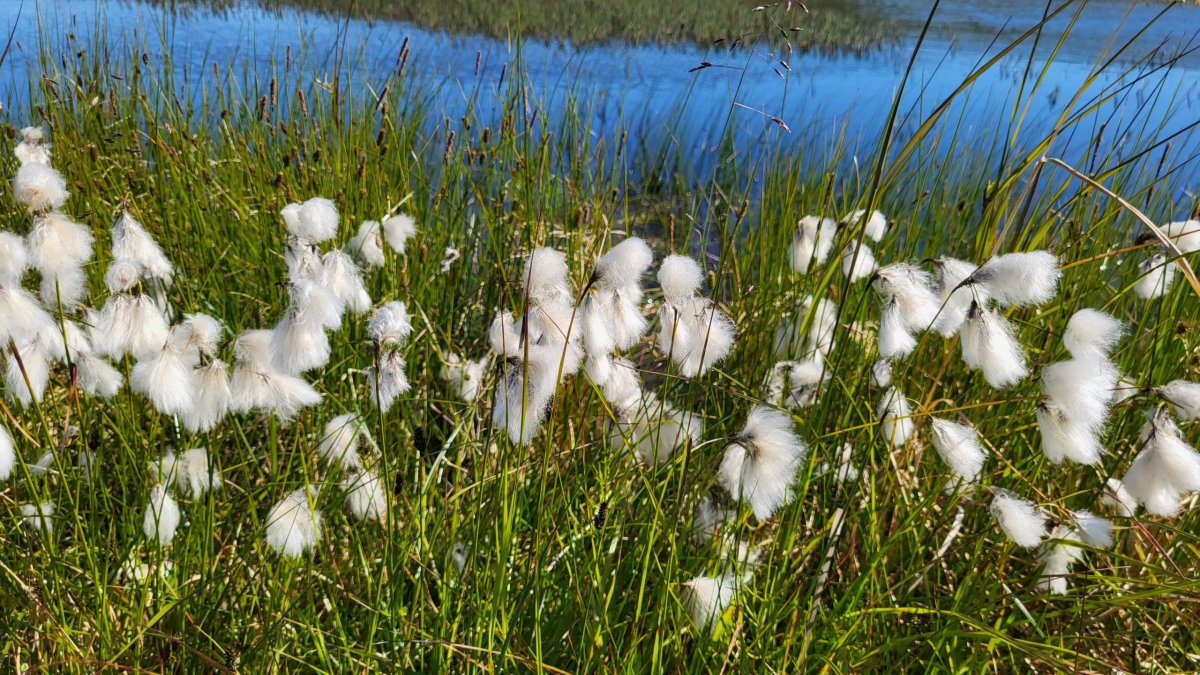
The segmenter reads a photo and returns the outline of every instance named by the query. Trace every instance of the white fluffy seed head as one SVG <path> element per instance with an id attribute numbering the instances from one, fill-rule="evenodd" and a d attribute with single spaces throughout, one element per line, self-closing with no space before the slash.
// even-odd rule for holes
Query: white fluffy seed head
<path id="1" fill-rule="evenodd" d="M 797 471 L 807 452 L 807 445 L 793 432 L 791 418 L 780 410 L 760 405 L 752 409 L 741 432 L 726 449 L 719 470 L 719 482 L 734 498 L 748 503 L 759 521 L 767 520 L 791 499 L 793 482 Z"/>
<path id="2" fill-rule="evenodd" d="M 61 208 L 69 196 L 64 178 L 58 171 L 46 164 L 35 162 L 21 164 L 12 182 L 13 194 L 17 202 L 26 206 L 34 212 L 43 212 Z"/>
<path id="3" fill-rule="evenodd" d="M 143 531 L 146 537 L 162 546 L 169 546 L 174 538 L 181 519 L 181 512 L 177 502 L 162 485 L 156 485 L 151 488 L 149 502 L 144 513 L 143 526 Z"/>
<path id="4" fill-rule="evenodd" d="M 215 427 L 227 414 L 231 405 L 232 394 L 227 364 L 219 359 L 214 359 L 195 370 L 196 386 L 195 404 L 190 414 L 183 415 L 181 419 L 188 430 L 194 433 L 206 432 Z"/>
<path id="5" fill-rule="evenodd" d="M 1067 460 L 1086 465 L 1094 465 L 1099 463 L 1104 451 L 1096 430 L 1087 424 L 1076 422 L 1060 406 L 1053 402 L 1045 402 L 1038 406 L 1036 414 L 1041 435 L 1043 452 L 1050 462 L 1057 465 Z"/>
<path id="6" fill-rule="evenodd" d="M 367 220 L 361 223 L 356 235 L 352 237 L 346 248 L 347 252 L 351 254 L 369 268 L 382 267 L 385 263 L 385 256 L 383 251 L 380 224 L 376 221 Z"/>
<path id="7" fill-rule="evenodd" d="M 737 576 L 723 575 L 718 577 L 699 576 L 683 583 L 681 597 L 683 604 L 696 628 L 705 632 L 711 632 L 715 627 L 733 599 L 739 584 Z"/>
<path id="8" fill-rule="evenodd" d="M 653 261 L 653 254 L 649 246 L 639 237 L 630 237 L 612 247 L 598 259 L 595 268 L 596 285 L 614 288 L 633 286 L 640 288 L 642 277 Z"/>
<path id="9" fill-rule="evenodd" d="M 867 243 L 851 242 L 842 253 L 842 271 L 851 283 L 870 277 L 876 269 L 877 265 L 873 252 Z"/>
<path id="10" fill-rule="evenodd" d="M 1047 251 L 1035 251 L 1004 254 L 990 259 L 970 276 L 970 283 L 983 286 L 991 298 L 1004 307 L 1038 305 L 1049 301 L 1055 296 L 1061 274 L 1058 258 Z"/>
<path id="11" fill-rule="evenodd" d="M 111 229 L 112 239 L 112 258 L 128 261 L 138 266 L 140 276 L 169 281 L 173 274 L 173 267 L 160 247 L 143 227 L 128 212 L 122 212 L 115 221 Z"/>
<path id="12" fill-rule="evenodd" d="M 362 465 L 358 452 L 359 446 L 369 435 L 365 424 L 359 415 L 348 413 L 333 418 L 326 425 L 318 449 L 319 455 L 326 461 L 332 464 L 339 464 L 347 470 L 360 470 Z"/>
<path id="13" fill-rule="evenodd" d="M 12 437 L 6 428 L 0 424 L 0 482 L 7 480 L 11 475 L 16 464 L 17 456 L 14 442 Z"/>
<path id="14" fill-rule="evenodd" d="M 381 306 L 374 312 L 368 326 L 368 336 L 381 346 L 401 346 L 412 332 L 412 326 L 410 322 L 405 303 L 398 301 L 392 301 Z"/>
<path id="15" fill-rule="evenodd" d="M 322 517 L 315 505 L 317 490 L 316 486 L 309 485 L 291 492 L 271 508 L 265 517 L 266 529 L 266 541 L 271 548 L 285 557 L 298 558 L 305 552 L 315 547 L 322 530 Z"/>
<path id="16" fill-rule="evenodd" d="M 375 473 L 370 471 L 362 471 L 347 476 L 343 482 L 343 489 L 346 494 L 345 503 L 348 511 L 360 521 L 381 521 L 385 518 L 387 511 L 387 500 L 383 487 L 383 483 Z"/>
<path id="17" fill-rule="evenodd" d="M 1072 512 L 1076 528 L 1084 543 L 1097 548 L 1110 548 L 1113 543 L 1113 526 L 1111 521 L 1085 510 Z"/>
<path id="18" fill-rule="evenodd" d="M 1140 275 L 1134 286 L 1134 293 L 1144 300 L 1149 300 L 1165 295 L 1172 287 L 1177 271 L 1175 262 L 1169 262 L 1165 254 L 1157 253 L 1139 263 L 1137 267 Z"/>
<path id="19" fill-rule="evenodd" d="M 21 505 L 22 524 L 37 533 L 45 535 L 52 535 L 54 528 L 53 519 L 56 509 L 56 504 L 51 501 L 45 501 L 38 504 L 28 503 Z"/>
<path id="20" fill-rule="evenodd" d="M 880 428 L 883 439 L 893 447 L 901 447 L 906 444 L 916 429 L 910 402 L 897 388 L 893 387 L 887 390 L 880 402 L 877 411 L 880 422 Z"/>
<path id="21" fill-rule="evenodd" d="M 1042 370 L 1042 390 L 1052 404 L 1056 404 L 1072 422 L 1084 425 L 1089 429 L 1101 430 L 1106 422 L 1113 392 L 1119 380 L 1119 373 L 1109 361 L 1099 358 L 1076 358 L 1051 364 Z"/>
<path id="22" fill-rule="evenodd" d="M 92 257 L 94 237 L 87 227 L 71 220 L 63 214 L 56 212 L 49 212 L 36 217 L 26 240 L 31 265 L 44 273 L 63 273 L 77 270 Z"/>
<path id="23" fill-rule="evenodd" d="M 824 265 L 827 260 L 836 235 L 837 223 L 831 219 L 809 215 L 800 219 L 789 253 L 792 269 L 801 274 L 807 274 L 814 265 Z"/>
<path id="24" fill-rule="evenodd" d="M 322 258 L 323 267 L 320 283 L 331 292 L 348 309 L 356 314 L 363 314 L 371 309 L 371 299 L 367 291 L 358 267 L 347 252 L 335 249 L 324 254 Z"/>
<path id="25" fill-rule="evenodd" d="M 657 277 L 665 298 L 670 303 L 683 302 L 693 297 L 699 290 L 703 282 L 703 273 L 698 263 L 692 258 L 675 253 L 664 258 L 658 270 Z"/>
<path id="26" fill-rule="evenodd" d="M 527 260 L 522 277 L 523 286 L 530 298 L 537 303 L 554 302 L 571 295 L 567 278 L 568 270 L 564 254 L 551 248 L 543 247 L 533 251 Z"/>
<path id="27" fill-rule="evenodd" d="M 29 253 L 23 238 L 11 232 L 0 232 L 0 286 L 19 286 L 22 278 L 29 265 Z"/>
<path id="28" fill-rule="evenodd" d="M 669 300 L 659 307 L 659 328 L 657 343 L 662 355 L 669 355 L 684 376 L 689 378 L 702 375 L 729 354 L 735 342 L 736 328 L 732 320 L 727 314 L 704 296 L 687 299 L 681 298 L 674 302 Z"/>
<path id="29" fill-rule="evenodd" d="M 281 211 L 281 215 L 290 234 L 301 241 L 310 244 L 321 243 L 336 236 L 340 216 L 332 200 L 316 197 L 299 204 L 289 204 Z"/>
<path id="30" fill-rule="evenodd" d="M 976 430 L 971 426 L 942 418 L 931 417 L 932 442 L 935 449 L 957 478 L 968 484 L 976 481 L 984 465 L 986 455 L 980 443 Z"/>
<path id="31" fill-rule="evenodd" d="M 384 237 L 389 247 L 399 254 L 405 253 L 408 240 L 412 238 L 417 232 L 416 222 L 412 217 L 406 214 L 399 214 L 383 221 L 382 226 Z"/>
<path id="32" fill-rule="evenodd" d="M 1015 543 L 1024 548 L 1033 548 L 1041 543 L 1046 534 L 1047 518 L 1033 503 L 1022 499 L 1009 491 L 997 489 L 990 505 L 989 510 L 1006 535 Z"/>
<path id="33" fill-rule="evenodd" d="M 885 236 L 888 226 L 888 219 L 882 212 L 875 210 L 868 213 L 866 210 L 856 210 L 843 217 L 842 224 L 852 228 L 862 226 L 864 235 L 873 241 L 878 242 Z"/>
<path id="34" fill-rule="evenodd" d="M 1063 334 L 1063 344 L 1075 358 L 1108 358 L 1124 333 L 1124 327 L 1121 322 L 1109 314 L 1092 309 L 1084 309 L 1076 312 L 1069 320 Z"/>
<path id="35" fill-rule="evenodd" d="M 1105 490 L 1100 501 L 1115 514 L 1120 517 L 1129 518 L 1134 516 L 1138 508 L 1138 501 L 1128 490 L 1119 478 L 1109 478 L 1106 482 Z"/>
<path id="36" fill-rule="evenodd" d="M 1014 335 L 1011 324 L 996 312 L 973 303 L 961 331 L 961 347 L 964 360 L 971 369 L 980 369 L 991 387 L 999 389 L 1012 385 L 1028 375 L 1024 352 Z"/>
<path id="37" fill-rule="evenodd" d="M 139 279 L 138 267 L 133 262 L 122 260 L 114 260 L 107 269 L 104 278 L 106 286 L 111 293 L 126 293 L 136 285 Z"/>
<path id="38" fill-rule="evenodd" d="M 1177 417 L 1182 420 L 1189 420 L 1200 419 L 1200 384 L 1183 380 L 1175 380 L 1154 389 L 1156 394 L 1171 404 Z"/>
<path id="39" fill-rule="evenodd" d="M 932 328 L 945 337 L 951 337 L 956 334 L 966 320 L 973 301 L 983 304 L 986 299 L 986 290 L 979 286 L 959 286 L 976 271 L 977 267 L 973 264 L 953 258 L 944 257 L 934 260 L 936 272 L 934 290 L 941 301 L 941 309 Z"/>

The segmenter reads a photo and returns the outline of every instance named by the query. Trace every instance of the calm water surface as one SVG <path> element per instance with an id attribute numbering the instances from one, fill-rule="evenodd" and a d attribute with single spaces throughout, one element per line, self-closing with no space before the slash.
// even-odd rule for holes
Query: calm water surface
<path id="1" fill-rule="evenodd" d="M 520 48 L 533 95 L 551 119 L 572 92 L 579 97 L 600 136 L 626 128 L 645 145 L 668 144 L 699 172 L 721 161 L 716 142 L 727 123 L 740 150 L 752 151 L 775 144 L 819 143 L 845 131 L 855 152 L 867 153 L 874 147 L 931 4 L 920 0 L 880 0 L 872 6 L 900 26 L 896 46 L 865 55 L 782 55 L 765 48 L 731 51 L 684 46 L 574 46 L 526 40 Z M 86 45 L 99 26 L 111 44 L 138 44 L 155 58 L 168 51 L 180 76 L 197 92 L 213 63 L 259 74 L 267 74 L 287 49 L 305 54 L 316 77 L 332 78 L 339 37 L 359 55 L 344 64 L 351 83 L 378 82 L 394 67 L 397 53 L 406 39 L 413 54 L 410 73 L 431 96 L 435 111 L 453 118 L 465 109 L 470 91 L 480 89 L 475 111 L 485 117 L 499 109 L 497 82 L 501 69 L 515 61 L 516 45 L 505 41 L 428 31 L 405 23 L 350 21 L 295 10 L 267 11 L 250 4 L 226 11 L 165 12 L 157 6 L 123 2 L 98 6 L 90 2 L 0 0 L 0 27 L 15 27 L 15 43 L 0 77 L 0 101 L 11 123 L 21 123 L 29 106 L 29 79 L 39 75 L 35 43 L 39 19 L 59 40 L 70 32 Z M 977 66 L 1043 17 L 1043 3 L 947 0 L 937 9 L 933 31 L 917 55 L 913 78 L 904 90 L 898 134 L 908 133 Z M 1087 5 L 1047 72 L 1022 127 L 1027 139 L 1043 135 L 1111 45 L 1133 35 L 1163 9 L 1162 5 L 1100 0 Z M 1113 131 L 1136 119 L 1171 134 L 1200 120 L 1200 55 L 1191 53 L 1105 104 L 1071 137 L 1062 139 L 1051 151 L 1070 156 L 1079 151 L 1106 120 L 1106 143 L 1132 145 L 1133 137 Z M 992 137 L 1011 110 L 1032 43 L 1019 49 L 978 80 L 952 111 L 960 137 Z M 1153 52 L 1155 65 L 1198 43 L 1200 7 L 1171 8 L 1089 91 L 1092 96 L 1117 83 L 1116 71 Z M 1042 65 L 1071 19 L 1071 9 L 1054 19 L 1032 59 Z M 1178 162 L 1200 150 L 1195 134 L 1176 143 Z M 1198 181 L 1195 170 L 1179 172 L 1177 190 L 1188 190 Z M 1159 90 L 1169 93 L 1169 106 L 1154 96 Z M 793 131 L 789 133 L 769 118 L 779 119 Z M 706 61 L 714 66 L 688 72 Z"/>

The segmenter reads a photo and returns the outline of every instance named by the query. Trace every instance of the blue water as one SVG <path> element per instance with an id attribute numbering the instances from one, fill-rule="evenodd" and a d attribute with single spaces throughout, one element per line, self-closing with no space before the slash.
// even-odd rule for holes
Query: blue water
<path id="1" fill-rule="evenodd" d="M 688 46 L 627 46 L 616 44 L 584 47 L 527 40 L 520 47 L 533 98 L 550 120 L 574 91 L 600 137 L 628 129 L 637 143 L 667 147 L 699 174 L 722 162 L 718 141 L 727 124 L 741 155 L 769 147 L 822 144 L 845 132 L 855 156 L 874 149 L 931 3 L 918 0 L 882 0 L 872 5 L 899 24 L 895 45 L 871 54 L 778 54 L 764 46 L 732 52 Z M 153 60 L 168 52 L 184 88 L 200 90 L 213 63 L 266 77 L 291 53 L 305 53 L 308 67 L 318 79 L 333 79 L 339 39 L 356 55 L 342 62 L 344 81 L 355 87 L 380 82 L 395 66 L 396 56 L 406 39 L 413 55 L 408 72 L 432 98 L 433 110 L 455 119 L 478 88 L 477 111 L 497 113 L 500 103 L 499 75 L 516 57 L 516 45 L 506 41 L 428 31 L 405 23 L 346 21 L 296 10 L 266 11 L 250 5 L 219 11 L 166 12 L 158 7 L 127 2 L 102 5 L 49 0 L 36 4 L 0 0 L 0 27 L 15 27 L 15 42 L 0 76 L 0 103 L 10 124 L 22 123 L 30 106 L 28 80 L 40 76 L 35 43 L 39 19 L 60 44 L 87 49 L 99 23 L 110 45 L 137 45 Z M 1200 121 L 1200 55 L 1192 53 L 1168 68 L 1151 69 L 1171 55 L 1198 45 L 1200 7 L 1184 6 L 1173 8 L 1091 85 L 1085 100 L 1121 83 L 1116 74 L 1152 52 L 1157 55 L 1142 70 L 1153 74 L 1101 106 L 1072 134 L 1057 141 L 1050 151 L 1069 157 L 1079 153 L 1106 120 L 1104 144 L 1133 151 L 1137 122 L 1172 133 Z M 981 0 L 949 0 L 940 6 L 903 95 L 896 134 L 907 135 L 981 62 L 1040 20 L 1045 7 L 1035 2 L 1010 3 Z M 1088 4 L 1032 97 L 1019 137 L 1027 143 L 1042 136 L 1106 53 L 1105 47 L 1122 43 L 1162 10 L 1164 6 L 1103 0 Z M 947 114 L 961 138 L 990 137 L 1010 116 L 1021 74 L 1034 46 L 1030 41 L 983 75 Z M 1032 60 L 1039 70 L 1074 12 L 1071 8 L 1051 22 Z M 1200 134 L 1179 138 L 1172 149 L 1177 163 L 1200 151 Z M 1190 191 L 1200 179 L 1191 166 L 1175 175 L 1175 191 Z M 715 66 L 688 72 L 705 61 Z"/>

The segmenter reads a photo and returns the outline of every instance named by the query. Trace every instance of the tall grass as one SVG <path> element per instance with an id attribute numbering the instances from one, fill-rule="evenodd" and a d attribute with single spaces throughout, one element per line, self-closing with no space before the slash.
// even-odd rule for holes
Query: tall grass
<path id="1" fill-rule="evenodd" d="M 1095 306 L 1122 318 L 1131 330 L 1114 357 L 1124 373 L 1144 386 L 1200 376 L 1195 296 L 1184 283 L 1150 304 L 1131 295 L 1140 226 L 1119 204 L 1039 160 L 1064 133 L 1091 133 L 1092 116 L 1065 117 L 1039 144 L 1018 143 L 1009 130 L 964 137 L 960 120 L 944 119 L 880 147 L 859 174 L 845 168 L 846 144 L 816 145 L 806 158 L 763 151 L 721 163 L 705 183 L 680 183 L 668 171 L 653 189 L 628 177 L 650 175 L 620 137 L 595 138 L 579 108 L 547 120 L 519 69 L 473 86 L 505 92 L 498 124 L 473 109 L 460 119 L 437 119 L 400 70 L 367 90 L 313 84 L 300 63 L 282 59 L 274 72 L 251 75 L 215 68 L 195 97 L 176 78 L 174 65 L 104 41 L 87 53 L 47 53 L 44 78 L 31 81 L 32 112 L 8 113 L 8 135 L 28 121 L 46 126 L 72 193 L 67 210 L 98 233 L 98 255 L 87 268 L 97 303 L 108 258 L 107 225 L 122 206 L 148 226 L 179 270 L 171 298 L 178 307 L 221 316 L 231 332 L 273 324 L 284 307 L 281 206 L 316 194 L 334 198 L 349 226 L 400 206 L 416 215 L 422 230 L 409 249 L 368 278 L 373 299 L 407 301 L 416 330 L 405 355 L 414 389 L 385 416 L 371 409 L 362 378 L 373 357 L 360 320 L 336 334 L 331 364 L 314 378 L 326 402 L 287 425 L 259 416 L 231 418 L 211 433 L 191 437 L 128 390 L 109 403 L 70 398 L 62 370 L 38 409 L 0 408 L 27 462 L 53 447 L 57 474 L 34 480 L 22 469 L 0 488 L 0 589 L 5 667 L 18 670 L 574 671 L 670 672 L 857 671 L 1167 671 L 1195 669 L 1198 514 L 1121 521 L 1115 549 L 1089 553 L 1062 598 L 1036 592 L 1036 555 L 1009 544 L 986 513 L 984 495 L 946 497 L 946 471 L 929 450 L 924 416 L 961 414 L 975 423 L 993 454 L 982 482 L 1018 490 L 1054 510 L 1096 508 L 1104 481 L 1127 467 L 1148 398 L 1138 397 L 1116 409 L 1100 467 L 1052 466 L 1042 456 L 1034 417 L 1036 377 L 998 393 L 963 367 L 956 344 L 928 334 L 896 373 L 896 382 L 917 404 L 918 437 L 892 451 L 875 424 L 879 392 L 868 385 L 878 301 L 866 285 L 846 283 L 836 262 L 799 278 L 786 260 L 796 221 L 807 213 L 839 214 L 870 202 L 898 223 L 877 251 L 884 263 L 946 254 L 980 262 L 995 252 L 1050 247 L 1066 262 L 1059 298 L 1038 309 L 1011 312 L 1035 370 L 1063 356 L 1058 335 L 1072 310 Z M 481 355 L 495 310 L 520 305 L 522 259 L 537 245 L 565 251 L 578 287 L 598 254 L 626 233 L 648 237 L 659 255 L 680 251 L 704 259 L 709 292 L 729 309 L 741 333 L 731 356 L 698 381 L 677 378 L 646 340 L 632 356 L 656 392 L 705 419 L 704 442 L 659 468 L 642 467 L 607 431 L 608 407 L 584 374 L 568 380 L 531 447 L 515 447 L 490 425 L 490 394 L 474 405 L 457 401 L 439 375 L 445 352 Z M 715 546 L 689 537 L 691 511 L 713 484 L 725 439 L 738 432 L 774 361 L 774 331 L 812 294 L 838 303 L 839 327 L 829 383 L 816 405 L 794 417 L 811 448 L 792 504 L 766 524 L 744 515 L 732 527 L 764 552 L 751 582 L 711 638 L 692 627 L 680 603 L 680 582 L 718 568 Z M 1127 145 L 1095 144 L 1073 163 L 1159 220 L 1181 217 L 1193 206 L 1171 201 L 1195 162 L 1156 145 L 1156 129 L 1133 128 Z M 340 506 L 340 473 L 317 462 L 315 448 L 326 420 L 345 411 L 363 411 L 381 448 L 377 468 L 393 488 L 387 521 L 380 525 L 353 523 Z M 209 447 L 228 483 L 219 493 L 182 502 L 187 524 L 168 550 L 149 544 L 140 532 L 152 458 L 199 445 Z M 313 556 L 289 562 L 266 548 L 262 535 L 267 508 L 305 481 L 320 483 L 327 531 Z M 44 539 L 19 526 L 19 503 L 57 500 L 56 535 Z M 127 560 L 173 564 L 170 573 L 131 583 L 117 573 Z M 862 478 L 841 483 L 819 465 L 833 462 L 847 442 Z M 948 555 L 933 560 L 959 506 L 967 513 Z M 28 224 L 7 190 L 0 199 L 10 229 L 23 232 Z M 86 483 L 73 457 L 86 447 L 99 457 L 93 480 Z M 1103 91 L 1091 86 L 1068 110 L 1085 110 Z M 447 246 L 463 254 L 444 274 L 439 269 Z M 469 551 L 462 573 L 451 562 L 459 542 Z M 1030 65 L 1025 100 L 1038 94 L 1037 73 Z M 838 249 L 857 245 L 844 231 Z M 6 151 L 0 171 L 16 168 Z"/>

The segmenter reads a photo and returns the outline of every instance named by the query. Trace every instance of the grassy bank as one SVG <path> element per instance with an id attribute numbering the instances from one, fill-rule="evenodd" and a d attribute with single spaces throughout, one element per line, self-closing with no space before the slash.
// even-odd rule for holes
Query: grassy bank
<path id="1" fill-rule="evenodd" d="M 126 388 L 110 402 L 71 393 L 68 370 L 57 367 L 41 405 L 23 408 L 6 398 L 0 414 L 27 465 L 52 449 L 52 472 L 40 479 L 21 466 L 0 487 L 0 660 L 14 670 L 466 671 L 629 672 L 983 670 L 1177 671 L 1196 668 L 1199 516 L 1115 518 L 1116 545 L 1086 553 L 1061 597 L 1037 589 L 1038 555 L 1010 543 L 987 512 L 990 486 L 1015 490 L 1060 518 L 1070 509 L 1100 511 L 1105 478 L 1122 475 L 1135 454 L 1144 413 L 1159 402 L 1146 392 L 1116 406 L 1103 440 L 1108 452 L 1098 466 L 1053 465 L 1043 456 L 1035 417 L 1041 368 L 1065 357 L 1061 336 L 1070 313 L 1087 306 L 1110 312 L 1128 326 L 1114 361 L 1139 386 L 1200 378 L 1195 292 L 1180 278 L 1165 297 L 1147 302 L 1133 295 L 1144 227 L 1116 201 L 1039 159 L 1058 135 L 1089 130 L 1096 119 L 1070 117 L 1100 92 L 1085 92 L 1042 146 L 1010 146 L 1021 112 L 1015 109 L 990 137 L 963 137 L 955 119 L 889 142 L 849 172 L 840 143 L 799 158 L 761 149 L 721 164 L 702 182 L 684 182 L 648 166 L 616 136 L 596 138 L 582 114 L 544 120 L 519 75 L 476 84 L 509 92 L 499 121 L 435 119 L 400 75 L 365 92 L 312 84 L 296 69 L 248 78 L 217 69 L 201 101 L 184 95 L 169 63 L 95 51 L 46 59 L 28 115 L 8 111 L 8 137 L 27 123 L 43 125 L 72 196 L 64 209 L 97 235 L 96 257 L 86 266 L 92 305 L 104 303 L 110 224 L 122 208 L 143 222 L 178 270 L 168 297 L 180 311 L 210 313 L 225 323 L 224 359 L 238 331 L 273 325 L 286 307 L 283 207 L 319 194 L 333 199 L 343 218 L 335 244 L 345 244 L 361 222 L 400 209 L 417 217 L 418 236 L 365 278 L 373 301 L 406 301 L 415 328 L 404 353 L 412 389 L 385 415 L 371 405 L 364 374 L 376 357 L 359 316 L 333 334 L 330 363 L 307 376 L 325 399 L 287 424 L 266 415 L 232 415 L 210 432 L 192 435 Z M 703 260 L 706 291 L 733 317 L 739 336 L 730 356 L 701 378 L 683 378 L 646 337 L 629 352 L 649 388 L 704 420 L 703 441 L 654 468 L 610 434 L 611 407 L 582 371 L 560 386 L 542 430 L 523 448 L 491 425 L 492 393 L 503 366 L 495 360 L 478 403 L 462 402 L 440 376 L 445 354 L 484 355 L 496 310 L 523 307 L 523 260 L 539 245 L 564 252 L 576 291 L 587 281 L 596 257 L 629 234 L 647 238 L 658 261 L 673 251 Z M 798 275 L 787 260 L 797 221 L 809 212 L 837 216 L 864 205 L 883 209 L 896 224 L 873 250 L 882 264 L 950 255 L 979 263 L 996 253 L 1049 248 L 1063 261 L 1060 292 L 1047 304 L 1009 311 L 1035 376 L 998 391 L 964 366 L 957 342 L 929 333 L 894 370 L 895 385 L 912 400 L 916 435 L 894 448 L 876 423 L 883 390 L 870 384 L 881 301 L 866 283 L 843 277 L 839 252 L 860 246 L 862 234 L 843 228 L 830 263 Z M 760 550 L 752 577 L 712 636 L 692 625 L 682 602 L 682 582 L 722 570 L 718 543 L 694 538 L 691 514 L 712 488 L 727 440 L 739 432 L 776 360 L 776 328 L 803 316 L 806 294 L 837 303 L 836 343 L 817 403 L 792 415 L 795 431 L 810 444 L 789 505 L 761 524 L 743 507 L 723 529 Z M 1172 186 L 1196 165 L 1156 142 L 1160 131 L 1125 120 L 1124 146 L 1098 145 L 1072 162 L 1160 222 L 1183 218 L 1194 206 L 1172 202 Z M 207 446 L 226 486 L 197 499 L 179 497 L 186 522 L 168 548 L 146 540 L 141 527 L 152 480 L 147 464 L 167 450 Z M 342 508 L 342 471 L 315 455 L 326 422 L 344 412 L 361 412 L 379 448 L 367 459 L 388 486 L 388 514 L 380 523 L 354 521 Z M 947 496 L 947 471 L 929 445 L 929 416 L 970 419 L 990 452 L 978 492 Z M 325 527 L 314 551 L 296 560 L 281 557 L 264 543 L 267 511 L 305 483 L 317 484 Z M 52 536 L 23 526 L 20 504 L 56 501 Z M 27 233 L 30 219 L 8 189 L 0 194 L 6 230 Z M 120 571 L 131 562 L 166 571 L 136 581 Z M 14 140 L 4 144 L 1 172 L 15 174 Z M 89 478 L 75 459 L 85 450 L 96 454 Z M 854 472 L 832 470 L 846 445 Z M 645 278 L 650 302 L 662 300 L 652 275 Z M 1193 421 L 1182 428 L 1193 445 L 1200 430 Z M 1041 95 L 1030 71 L 1025 98 Z"/>
<path id="2" fill-rule="evenodd" d="M 351 4 L 318 0 L 270 0 L 259 4 L 268 9 L 298 9 L 343 18 L 408 21 L 429 29 L 489 36 L 504 39 L 520 35 L 552 41 L 569 41 L 579 46 L 606 42 L 690 44 L 706 47 L 715 43 L 735 44 L 766 31 L 773 33 L 777 43 L 790 42 L 795 49 L 804 51 L 853 52 L 873 49 L 892 42 L 889 19 L 852 1 L 820 0 L 805 3 L 703 2 L 660 4 L 632 1 L 598 3 L 582 0 L 494 3 L 478 0 L 457 3 L 451 12 L 444 3 L 367 0 Z M 218 9 L 229 4 L 220 0 L 202 0 L 194 4 L 206 9 Z"/>

